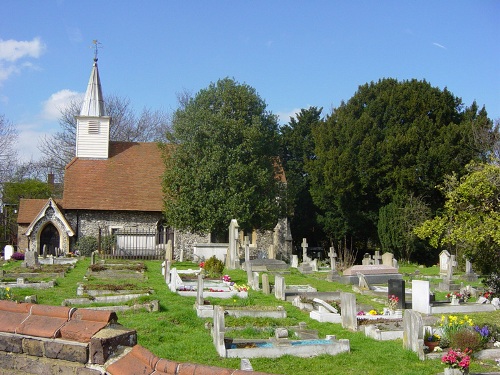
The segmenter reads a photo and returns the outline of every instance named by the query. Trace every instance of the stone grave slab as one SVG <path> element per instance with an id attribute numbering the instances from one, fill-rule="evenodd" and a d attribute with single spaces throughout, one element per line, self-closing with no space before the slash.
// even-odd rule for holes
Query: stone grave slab
<path id="1" fill-rule="evenodd" d="M 402 275 L 398 271 L 397 269 L 391 266 L 381 264 L 379 265 L 356 265 L 344 270 L 343 274 L 340 278 L 339 282 L 346 284 L 359 284 L 358 273 L 364 275 L 366 282 L 371 285 L 376 284 L 387 284 L 389 279 L 402 279 Z"/>

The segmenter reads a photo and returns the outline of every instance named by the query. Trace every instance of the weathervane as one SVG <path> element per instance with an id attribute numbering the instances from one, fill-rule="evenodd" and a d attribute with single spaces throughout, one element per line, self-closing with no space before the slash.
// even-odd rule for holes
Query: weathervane
<path id="1" fill-rule="evenodd" d="M 102 43 L 98 42 L 98 40 L 93 40 L 92 42 L 94 46 L 89 47 L 92 48 L 94 48 L 94 60 L 96 63 L 98 59 L 97 57 L 98 53 L 98 49 L 101 48 L 102 48 Z"/>

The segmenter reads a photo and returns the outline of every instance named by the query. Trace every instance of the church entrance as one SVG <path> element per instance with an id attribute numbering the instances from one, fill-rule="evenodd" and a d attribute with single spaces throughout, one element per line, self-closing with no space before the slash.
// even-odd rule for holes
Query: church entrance
<path id="1" fill-rule="evenodd" d="M 60 238 L 59 233 L 55 226 L 50 222 L 42 231 L 40 237 L 40 245 L 39 252 L 42 256 L 43 252 L 44 246 L 46 247 L 46 255 L 56 255 L 56 248 L 60 248 Z"/>

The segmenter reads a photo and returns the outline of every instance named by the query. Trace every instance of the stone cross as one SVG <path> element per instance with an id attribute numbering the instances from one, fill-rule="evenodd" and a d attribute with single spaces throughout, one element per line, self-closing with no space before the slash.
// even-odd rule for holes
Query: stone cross
<path id="1" fill-rule="evenodd" d="M 331 269 L 334 270 L 336 269 L 336 261 L 337 255 L 334 249 L 334 247 L 330 247 L 330 250 L 328 254 L 330 258 L 330 261 Z"/>
<path id="2" fill-rule="evenodd" d="M 301 245 L 303 252 L 303 262 L 307 262 L 311 260 L 310 259 L 307 255 L 307 251 L 308 245 L 306 238 L 303 238 L 302 244 Z"/>
<path id="3" fill-rule="evenodd" d="M 239 226 L 236 219 L 232 219 L 229 226 L 229 248 L 227 256 L 228 263 L 227 266 L 228 269 L 236 269 L 239 264 L 238 247 L 238 234 Z"/>
<path id="4" fill-rule="evenodd" d="M 453 269 L 456 265 L 455 256 L 453 255 L 452 254 L 448 263 L 447 272 L 446 277 L 447 281 L 451 282 L 453 274 Z"/>
<path id="5" fill-rule="evenodd" d="M 379 265 L 381 264 L 380 262 L 382 258 L 379 251 L 375 251 L 375 254 L 373 258 L 374 259 L 374 263 L 375 265 Z"/>

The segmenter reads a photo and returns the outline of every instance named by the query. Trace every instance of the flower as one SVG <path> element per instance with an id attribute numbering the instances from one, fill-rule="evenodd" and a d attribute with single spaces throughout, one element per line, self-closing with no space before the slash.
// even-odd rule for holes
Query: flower
<path id="1" fill-rule="evenodd" d="M 436 352 L 441 352 L 444 350 L 439 346 L 435 346 L 433 351 Z"/>
<path id="2" fill-rule="evenodd" d="M 437 342 L 441 340 L 441 337 L 438 335 L 429 330 L 426 330 L 425 333 L 424 337 L 424 341 L 431 342 Z"/>
<path id="3" fill-rule="evenodd" d="M 367 313 L 370 315 L 377 315 L 378 314 L 377 311 L 372 309 L 373 310 L 371 310 Z"/>
<path id="4" fill-rule="evenodd" d="M 231 277 L 228 275 L 224 275 L 222 278 L 223 281 L 226 282 L 231 282 Z"/>
<path id="5" fill-rule="evenodd" d="M 499 348 L 500 348 L 500 341 L 495 341 L 497 342 L 494 342 L 493 346 Z"/>
<path id="6" fill-rule="evenodd" d="M 470 351 L 466 349 L 464 352 L 460 351 L 459 349 L 455 350 L 451 348 L 441 359 L 442 363 L 446 365 L 450 368 L 457 368 L 463 371 L 469 368 L 470 362 Z"/>
<path id="7" fill-rule="evenodd" d="M 200 262 L 199 265 L 200 268 L 204 268 L 205 264 L 205 262 Z"/>
<path id="8" fill-rule="evenodd" d="M 398 304 L 399 300 L 399 298 L 398 297 L 394 295 L 390 295 L 388 298 L 388 302 L 387 303 L 390 310 L 395 310 Z"/>
<path id="9" fill-rule="evenodd" d="M 362 316 L 366 315 L 364 311 L 363 312 L 362 310 L 358 312 L 357 315 L 358 316 Z"/>
<path id="10" fill-rule="evenodd" d="M 491 299 L 493 295 L 493 293 L 489 291 L 488 291 L 484 293 L 483 296 L 485 298 L 489 300 L 491 300 Z"/>

